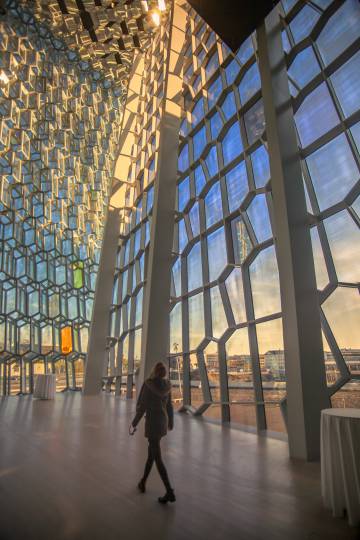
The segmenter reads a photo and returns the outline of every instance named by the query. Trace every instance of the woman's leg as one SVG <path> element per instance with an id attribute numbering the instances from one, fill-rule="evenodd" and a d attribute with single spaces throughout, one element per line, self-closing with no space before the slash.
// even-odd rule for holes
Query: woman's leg
<path id="1" fill-rule="evenodd" d="M 151 471 L 154 461 L 154 457 L 152 451 L 152 447 L 150 439 L 148 442 L 148 455 L 147 460 L 145 465 L 144 474 L 142 480 L 142 481 L 145 485 L 145 483 Z"/>
<path id="2" fill-rule="evenodd" d="M 160 439 L 149 440 L 149 446 L 151 446 L 151 453 L 155 462 L 160 476 L 166 488 L 167 492 L 171 491 L 171 487 L 166 468 L 162 460 L 161 450 L 160 445 Z"/>

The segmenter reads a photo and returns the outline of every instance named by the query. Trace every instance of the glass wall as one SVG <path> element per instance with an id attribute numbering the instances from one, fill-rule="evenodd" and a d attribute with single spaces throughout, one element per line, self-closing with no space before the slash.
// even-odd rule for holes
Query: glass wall
<path id="1" fill-rule="evenodd" d="M 20 7 L 17 2 L 8 2 L 7 17 L 0 21 L 0 301 L 0 394 L 28 393 L 33 390 L 33 375 L 50 371 L 57 374 L 57 390 L 82 387 L 83 363 L 86 352 L 105 211 L 111 182 L 122 113 L 121 99 L 123 90 L 71 50 L 24 7 Z"/>
<path id="2" fill-rule="evenodd" d="M 161 120 L 166 68 L 166 48 L 169 37 L 169 23 L 160 26 L 153 38 L 151 46 L 145 55 L 137 108 L 137 117 L 135 128 L 135 141 L 131 149 L 132 163 L 128 172 L 125 199 L 125 207 L 122 212 L 122 225 L 117 256 L 112 305 L 109 324 L 109 354 L 107 374 L 114 382 L 116 375 L 120 382 L 120 393 L 131 398 L 135 387 L 136 377 L 140 366 L 142 330 L 142 314 L 147 268 L 147 263 L 150 241 L 151 219 L 154 195 L 154 188 L 157 176 L 159 144 L 159 125 Z M 178 340 L 179 326 L 178 322 L 179 314 L 174 312 L 174 339 Z M 186 199 L 186 183 L 182 189 Z M 178 364 L 179 374 L 182 367 Z"/>
<path id="3" fill-rule="evenodd" d="M 256 58 L 256 36 L 250 36 L 234 55 L 198 16 L 189 10 L 186 43 L 184 49 L 184 117 L 180 134 L 177 214 L 174 244 L 173 287 L 171 293 L 171 336 L 176 323 L 177 341 L 170 340 L 169 348 L 174 384 L 178 378 L 175 359 L 181 366 L 193 409 L 218 419 L 222 413 L 218 404 L 229 405 L 231 421 L 256 426 L 260 408 L 265 409 L 267 429 L 281 431 L 285 429 L 279 406 L 286 397 L 285 369 L 278 273 L 272 226 L 271 183 L 259 70 Z M 359 41 L 360 5 L 356 0 L 334 1 L 316 0 L 310 4 L 303 1 L 285 0 L 278 4 L 283 22 L 283 42 L 302 164 L 320 305 L 327 382 L 334 406 L 360 407 L 360 346 L 358 329 L 360 320 L 358 263 L 360 212 L 360 84 L 360 45 Z"/>
<path id="4" fill-rule="evenodd" d="M 268 429 L 283 431 L 284 425 L 279 405 L 286 393 L 279 282 L 272 226 L 271 183 L 259 70 L 256 58 L 256 36 L 250 36 L 234 55 L 194 12 L 189 9 L 184 50 L 184 78 L 183 91 L 184 113 L 180 135 L 178 170 L 178 190 L 174 244 L 173 283 L 171 294 L 170 333 L 171 337 L 169 347 L 172 383 L 179 393 L 187 390 L 193 411 L 203 411 L 205 416 L 219 419 L 224 405 L 230 409 L 231 421 L 256 426 L 257 411 L 264 410 Z M 180 389 L 178 367 L 184 374 L 184 383 Z"/>
<path id="5" fill-rule="evenodd" d="M 288 67 L 289 86 L 292 97 L 302 162 L 307 198 L 317 282 L 322 319 L 324 354 L 327 379 L 334 406 L 360 407 L 360 311 L 359 292 L 360 268 L 358 263 L 360 251 L 360 157 L 360 46 L 359 39 L 360 17 L 360 3 L 356 0 L 348 0 L 337 2 L 315 0 L 312 6 L 299 2 L 282 1 L 286 16 L 286 25 L 283 35 Z"/>

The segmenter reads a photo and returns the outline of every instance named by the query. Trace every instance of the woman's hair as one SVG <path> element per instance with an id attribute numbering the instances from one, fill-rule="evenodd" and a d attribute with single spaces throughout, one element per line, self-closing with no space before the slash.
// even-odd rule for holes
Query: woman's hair
<path id="1" fill-rule="evenodd" d="M 159 363 L 156 363 L 151 372 L 150 377 L 151 379 L 160 378 L 165 378 L 167 373 L 167 371 L 165 365 L 161 362 L 157 362 Z"/>

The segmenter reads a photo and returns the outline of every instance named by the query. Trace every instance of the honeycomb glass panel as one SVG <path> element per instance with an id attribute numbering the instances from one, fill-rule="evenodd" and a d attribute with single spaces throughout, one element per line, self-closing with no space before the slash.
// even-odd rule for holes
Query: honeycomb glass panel
<path id="1" fill-rule="evenodd" d="M 295 114 L 295 120 L 300 140 L 302 146 L 305 147 L 323 135 L 339 123 L 339 118 L 325 82 L 317 87 L 310 95 L 306 97 L 298 110 Z"/>
<path id="2" fill-rule="evenodd" d="M 227 254 L 225 236 L 225 232 L 223 226 L 221 228 L 210 234 L 207 238 L 208 259 L 209 269 L 209 278 L 210 282 L 213 281 L 219 277 L 219 275 L 225 267 L 227 263 Z"/>
<path id="3" fill-rule="evenodd" d="M 244 295 L 242 275 L 242 272 L 240 268 L 234 268 L 231 273 L 228 277 L 225 282 L 226 288 L 229 298 L 234 318 L 236 324 L 246 322 L 246 315 Z"/>
<path id="4" fill-rule="evenodd" d="M 350 116 L 359 109 L 360 106 L 358 96 L 358 91 L 360 83 L 360 52 L 357 52 L 353 57 L 334 73 L 331 77 L 331 81 L 334 86 L 336 94 L 338 98 L 345 117 Z"/>
<path id="5" fill-rule="evenodd" d="M 204 311 L 203 293 L 199 293 L 198 295 L 192 296 L 188 299 L 189 321 L 189 338 L 190 350 L 194 349 L 199 346 L 204 337 L 205 332 Z"/>
<path id="6" fill-rule="evenodd" d="M 327 298 L 322 307 L 327 320 L 336 339 L 338 345 L 343 354 L 344 358 L 355 351 L 360 349 L 360 336 L 358 331 L 360 322 L 360 310 L 359 293 L 357 288 L 337 287 L 335 291 Z"/>
<path id="7" fill-rule="evenodd" d="M 347 211 L 342 211 L 324 220 L 324 224 L 329 242 L 332 255 L 336 270 L 338 281 L 358 283 L 360 280 L 360 266 L 353 263 L 359 259 L 360 253 L 360 230 L 353 219 Z"/>
<path id="8" fill-rule="evenodd" d="M 282 311 L 281 310 L 279 278 L 274 246 L 271 246 L 263 250 L 258 254 L 255 260 L 250 267 L 250 276 L 253 302 L 255 318 L 259 318 Z"/>
<path id="9" fill-rule="evenodd" d="M 326 65 L 330 63 L 357 39 L 359 34 L 358 30 L 360 21 L 360 6 L 358 0 L 347 0 L 329 20 L 317 39 L 317 43 L 322 57 Z"/>
<path id="10" fill-rule="evenodd" d="M 220 292 L 218 285 L 210 289 L 211 308 L 212 328 L 212 334 L 214 338 L 220 338 L 227 328 L 228 325 Z"/>
<path id="11" fill-rule="evenodd" d="M 243 77 L 239 85 L 239 91 L 241 103 L 244 105 L 260 88 L 261 84 L 260 81 L 260 76 L 258 68 L 256 61 L 248 70 Z"/>
<path id="12" fill-rule="evenodd" d="M 179 301 L 173 308 L 170 313 L 170 353 L 176 353 L 182 350 L 182 305 Z"/>
<path id="13" fill-rule="evenodd" d="M 348 193 L 360 177 L 360 173 L 345 135 L 342 134 L 309 156 L 306 161 L 314 187 L 320 209 L 323 210 L 341 201 Z"/>
<path id="14" fill-rule="evenodd" d="M 201 243 L 199 242 L 193 246 L 187 257 L 187 265 L 188 287 L 188 292 L 198 288 L 202 286 L 202 268 L 201 247 Z"/>
<path id="15" fill-rule="evenodd" d="M 222 141 L 223 159 L 225 165 L 229 163 L 239 155 L 240 155 L 243 150 L 239 124 L 236 121 L 229 129 Z"/>
<path id="16" fill-rule="evenodd" d="M 248 192 L 248 183 L 246 167 L 245 161 L 243 161 L 237 165 L 226 174 L 226 181 L 227 191 L 229 210 L 231 212 L 238 209 L 244 198 Z"/>

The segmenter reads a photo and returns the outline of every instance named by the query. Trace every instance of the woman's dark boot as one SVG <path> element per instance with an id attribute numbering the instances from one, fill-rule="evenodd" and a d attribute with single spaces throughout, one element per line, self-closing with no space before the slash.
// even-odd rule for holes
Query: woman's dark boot
<path id="1" fill-rule="evenodd" d="M 145 493 L 146 490 L 145 481 L 144 479 L 141 479 L 137 486 L 139 490 L 141 493 Z"/>
<path id="2" fill-rule="evenodd" d="M 158 499 L 159 503 L 165 504 L 168 502 L 175 502 L 176 500 L 175 494 L 173 489 L 169 489 L 165 494 L 163 497 L 159 497 Z"/>

